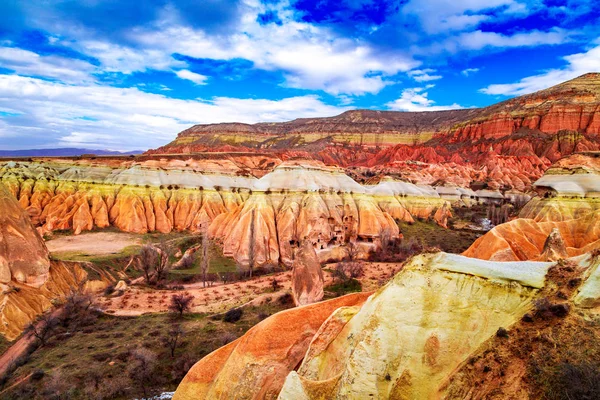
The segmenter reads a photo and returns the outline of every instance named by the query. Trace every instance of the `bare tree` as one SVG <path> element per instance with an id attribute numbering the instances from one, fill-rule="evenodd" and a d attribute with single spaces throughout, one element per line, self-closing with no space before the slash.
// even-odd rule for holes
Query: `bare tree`
<path id="1" fill-rule="evenodd" d="M 165 242 L 161 242 L 157 247 L 157 262 L 155 268 L 155 280 L 157 283 L 165 279 L 168 272 L 170 268 L 169 255 L 169 249 Z"/>
<path id="2" fill-rule="evenodd" d="M 25 329 L 25 333 L 28 333 L 34 336 L 42 347 L 46 345 L 49 339 L 56 333 L 56 329 L 60 323 L 59 319 L 50 312 L 42 315 L 35 321 L 31 322 Z"/>
<path id="3" fill-rule="evenodd" d="M 379 237 L 380 241 L 381 253 L 383 257 L 387 257 L 389 255 L 392 244 L 392 234 L 390 229 L 385 227 L 381 227 L 379 231 Z"/>
<path id="4" fill-rule="evenodd" d="M 157 253 L 155 249 L 152 245 L 144 245 L 142 248 L 138 259 L 140 267 L 143 271 L 146 282 L 149 283 L 152 272 L 153 273 L 157 260 Z"/>
<path id="5" fill-rule="evenodd" d="M 131 358 L 128 369 L 130 378 L 139 385 L 142 389 L 145 398 L 147 396 L 148 385 L 152 382 L 157 363 L 157 357 L 155 353 L 148 349 L 143 347 L 134 350 L 131 354 Z"/>
<path id="6" fill-rule="evenodd" d="M 142 270 L 147 283 L 151 283 L 153 282 L 157 283 L 163 280 L 170 268 L 169 255 L 169 246 L 164 242 L 154 245 L 144 245 L 140 253 L 138 260 L 140 267 Z"/>
<path id="7" fill-rule="evenodd" d="M 73 291 L 67 298 L 59 314 L 59 318 L 62 326 L 66 328 L 68 326 L 76 330 L 79 326 L 91 323 L 94 317 L 92 312 L 93 298 L 91 294 L 81 292 Z"/>
<path id="8" fill-rule="evenodd" d="M 175 351 L 180 344 L 185 333 L 183 329 L 180 325 L 176 325 L 169 330 L 168 336 L 164 338 L 164 342 L 170 350 L 171 357 L 175 357 Z"/>
<path id="9" fill-rule="evenodd" d="M 356 261 L 358 258 L 360 250 L 358 246 L 355 242 L 349 241 L 346 246 L 347 252 L 347 259 L 350 261 Z"/>
<path id="10" fill-rule="evenodd" d="M 250 237 L 249 244 L 249 276 L 252 277 L 255 261 L 255 209 L 252 210 L 252 215 L 249 232 Z"/>
<path id="11" fill-rule="evenodd" d="M 172 312 L 179 313 L 179 318 L 184 314 L 182 313 L 189 311 L 191 307 L 194 297 L 189 294 L 185 293 L 181 294 L 172 295 L 170 303 L 168 307 Z"/>
<path id="12" fill-rule="evenodd" d="M 200 267 L 202 274 L 203 283 L 203 287 L 206 287 L 207 275 L 210 263 L 210 241 L 207 230 L 202 233 L 201 250 L 202 254 L 201 255 Z"/>

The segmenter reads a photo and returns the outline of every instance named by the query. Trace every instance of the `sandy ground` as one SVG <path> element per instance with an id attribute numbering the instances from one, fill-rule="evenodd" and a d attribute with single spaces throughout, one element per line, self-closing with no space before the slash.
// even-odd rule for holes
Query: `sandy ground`
<path id="1" fill-rule="evenodd" d="M 238 307 L 249 303 L 259 305 L 276 299 L 291 289 L 291 271 L 286 271 L 267 276 L 262 276 L 244 281 L 225 284 L 216 284 L 210 287 L 203 288 L 201 282 L 188 285 L 184 285 L 185 290 L 158 290 L 132 285 L 123 295 L 116 297 L 100 297 L 98 301 L 105 312 L 115 315 L 129 316 L 168 311 L 168 304 L 172 295 L 180 293 L 190 294 L 194 297 L 192 311 L 202 313 L 220 313 L 234 307 Z M 364 275 L 359 278 L 363 287 L 363 291 L 372 291 L 384 285 L 397 271 L 400 265 L 396 263 L 363 262 Z M 329 272 L 324 271 L 325 279 L 325 286 L 330 285 L 334 280 Z M 277 280 L 279 287 L 275 293 L 272 288 L 273 279 Z"/>
<path id="2" fill-rule="evenodd" d="M 121 252 L 125 248 L 132 245 L 141 245 L 142 241 L 140 237 L 132 234 L 117 232 L 95 232 L 91 233 L 85 233 L 78 235 L 60 237 L 46 241 L 46 245 L 51 253 L 70 252 L 81 252 L 90 255 L 103 255 L 117 253 Z"/>

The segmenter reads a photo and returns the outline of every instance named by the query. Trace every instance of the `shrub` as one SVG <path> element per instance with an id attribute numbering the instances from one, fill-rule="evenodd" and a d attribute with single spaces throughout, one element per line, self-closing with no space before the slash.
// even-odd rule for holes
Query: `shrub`
<path id="1" fill-rule="evenodd" d="M 230 343 L 237 339 L 237 338 L 233 333 L 229 332 L 224 332 L 220 337 L 220 341 L 223 346 L 228 344 L 229 343 Z"/>
<path id="2" fill-rule="evenodd" d="M 278 299 L 279 304 L 284 305 L 293 305 L 294 303 L 293 296 L 290 294 L 292 293 L 283 293 Z"/>
<path id="3" fill-rule="evenodd" d="M 115 289 L 114 285 L 109 285 L 104 289 L 103 294 L 104 296 L 108 296 L 114 293 Z"/>
<path id="4" fill-rule="evenodd" d="M 32 374 L 31 377 L 31 379 L 35 381 L 39 381 L 45 376 L 45 372 L 44 371 L 40 369 L 36 369 Z"/>
<path id="5" fill-rule="evenodd" d="M 548 381 L 546 389 L 545 398 L 552 400 L 593 399 L 600 399 L 600 367 L 586 362 L 579 364 L 561 363 L 556 367 L 554 372 L 548 377 Z"/>
<path id="6" fill-rule="evenodd" d="M 191 307 L 194 297 L 191 295 L 183 293 L 185 294 L 177 294 L 172 296 L 170 303 L 168 307 L 170 311 L 180 314 L 179 315 L 180 318 L 183 314 L 183 313 L 189 311 Z"/>
<path id="7" fill-rule="evenodd" d="M 240 320 L 243 314 L 243 310 L 240 308 L 235 308 L 228 310 L 225 314 L 223 320 L 225 322 L 234 323 Z"/>

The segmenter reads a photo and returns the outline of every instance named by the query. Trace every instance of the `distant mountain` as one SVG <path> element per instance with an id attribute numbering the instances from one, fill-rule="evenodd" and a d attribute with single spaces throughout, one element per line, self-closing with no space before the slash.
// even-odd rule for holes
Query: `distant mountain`
<path id="1" fill-rule="evenodd" d="M 67 157 L 80 156 L 84 154 L 93 154 L 101 156 L 112 155 L 134 155 L 143 153 L 143 151 L 138 150 L 127 152 L 123 152 L 104 150 L 76 148 L 57 148 L 53 149 L 34 149 L 12 150 L 0 150 L 0 157 L 42 157 L 46 156 L 51 157 Z"/>

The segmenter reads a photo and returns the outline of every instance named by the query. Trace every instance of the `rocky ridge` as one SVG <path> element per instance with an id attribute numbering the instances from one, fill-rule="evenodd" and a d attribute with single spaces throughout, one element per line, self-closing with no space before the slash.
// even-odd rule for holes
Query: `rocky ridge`
<path id="1" fill-rule="evenodd" d="M 10 340 L 16 338 L 22 331 L 25 326 L 46 310 L 52 307 L 53 302 L 64 298 L 78 288 L 99 289 L 104 283 L 100 281 L 87 281 L 87 272 L 77 263 L 50 261 L 48 251 L 42 239 L 17 201 L 0 181 L 0 250 L 0 270 L 2 278 L 0 282 L 0 333 Z"/>
<path id="2" fill-rule="evenodd" d="M 155 161 L 115 163 L 85 160 L 55 160 L 27 162 L 6 162 L 0 166 L 0 177 L 42 232 L 70 228 L 77 234 L 83 231 L 111 226 L 134 233 L 208 230 L 210 236 L 222 242 L 225 256 L 233 256 L 241 266 L 255 266 L 281 262 L 291 266 L 294 248 L 302 240 L 311 240 L 318 250 L 320 259 L 338 259 L 344 255 L 343 245 L 350 240 L 361 242 L 365 253 L 374 247 L 381 231 L 389 231 L 392 238 L 400 237 L 396 220 L 412 221 L 413 217 L 434 218 L 443 226 L 450 213 L 445 201 L 430 187 L 390 181 L 373 186 L 362 186 L 346 175 L 343 170 L 316 162 L 303 161 L 283 163 L 259 179 L 227 160 L 191 160 L 184 161 Z"/>
<path id="3" fill-rule="evenodd" d="M 147 153 L 152 154 L 182 154 L 200 152 L 264 152 L 275 155 L 283 160 L 298 158 L 321 160 L 327 164 L 348 167 L 367 167 L 378 172 L 391 172 L 414 182 L 430 184 L 439 180 L 450 179 L 461 186 L 467 186 L 474 181 L 487 182 L 492 188 L 509 187 L 525 191 L 555 162 L 562 157 L 573 153 L 600 149 L 600 73 L 590 73 L 547 89 L 479 109 L 432 112 L 400 112 L 361 110 L 349 111 L 335 117 L 296 120 L 282 123 L 197 125 L 180 133 L 174 142 Z"/>

